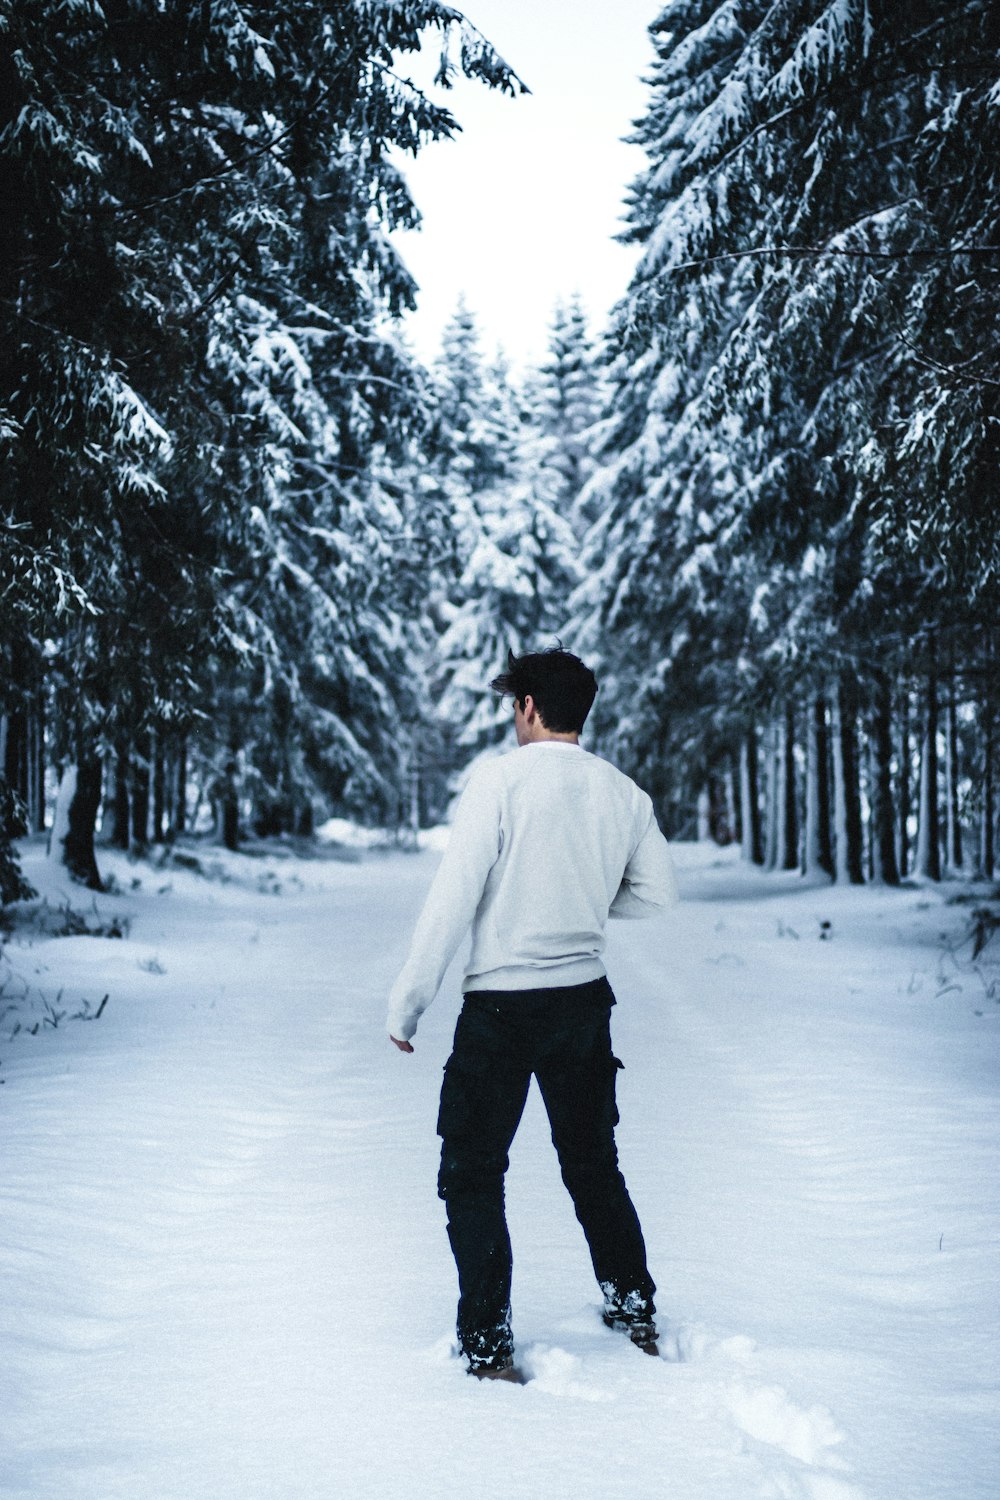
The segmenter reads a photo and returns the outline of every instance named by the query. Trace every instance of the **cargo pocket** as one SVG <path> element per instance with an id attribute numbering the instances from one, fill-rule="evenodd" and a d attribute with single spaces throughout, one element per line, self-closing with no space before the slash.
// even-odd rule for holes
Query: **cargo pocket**
<path id="1" fill-rule="evenodd" d="M 612 1054 L 609 1059 L 610 1065 L 610 1079 L 608 1087 L 608 1100 L 609 1124 L 612 1129 L 619 1124 L 620 1120 L 616 1097 L 617 1077 L 618 1071 L 624 1068 L 623 1062 Z"/>
<path id="2" fill-rule="evenodd" d="M 445 1064 L 436 1129 L 440 1137 L 462 1137 L 470 1133 L 474 1109 L 474 1101 L 478 1092 L 475 1076 L 453 1057 Z"/>

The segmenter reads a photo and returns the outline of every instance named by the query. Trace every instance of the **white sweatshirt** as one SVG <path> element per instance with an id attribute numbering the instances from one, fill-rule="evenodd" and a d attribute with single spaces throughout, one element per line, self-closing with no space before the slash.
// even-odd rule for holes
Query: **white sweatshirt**
<path id="1" fill-rule="evenodd" d="M 677 887 L 668 846 L 657 825 L 649 796 L 609 763 L 570 742 L 543 739 L 478 766 L 460 799 L 448 843 L 415 928 L 407 960 L 390 993 L 388 1025 L 391 1036 L 409 1041 L 470 924 L 473 936 L 463 990 L 516 990 L 581 984 L 606 974 L 601 958 L 607 917 L 647 917 L 677 901 Z"/>

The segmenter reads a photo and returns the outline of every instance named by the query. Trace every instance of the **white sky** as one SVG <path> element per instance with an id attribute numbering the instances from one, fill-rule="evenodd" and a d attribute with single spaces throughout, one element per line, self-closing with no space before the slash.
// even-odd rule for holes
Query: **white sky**
<path id="1" fill-rule="evenodd" d="M 464 129 L 455 140 L 435 143 L 400 162 L 423 218 L 422 230 L 394 237 L 420 287 L 419 308 L 405 323 L 417 352 L 427 360 L 437 354 L 442 329 L 462 293 L 477 316 L 487 352 L 500 344 L 516 365 L 543 354 L 554 302 L 579 291 L 596 331 L 628 283 L 637 251 L 616 242 L 627 186 L 644 165 L 644 153 L 620 140 L 644 111 L 648 94 L 641 81 L 654 56 L 646 30 L 661 8 L 657 0 L 470 0 L 460 7 L 533 91 L 513 99 L 459 78 L 451 92 L 430 91 L 448 105 Z M 425 59 L 398 58 L 398 72 L 426 83 Z"/>

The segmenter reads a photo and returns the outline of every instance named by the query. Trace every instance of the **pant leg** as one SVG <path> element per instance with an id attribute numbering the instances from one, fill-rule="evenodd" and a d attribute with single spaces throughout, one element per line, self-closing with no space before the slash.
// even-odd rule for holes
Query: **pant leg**
<path id="1" fill-rule="evenodd" d="M 619 1121 L 615 1095 L 617 1070 L 623 1065 L 612 1054 L 610 1031 L 610 1003 L 600 996 L 581 1005 L 580 1021 L 571 1032 L 564 1032 L 535 1070 L 548 1115 L 563 1177 L 588 1243 L 595 1274 L 605 1296 L 606 1306 L 631 1320 L 643 1321 L 653 1316 L 655 1285 L 647 1269 L 646 1252 L 640 1224 L 619 1167 L 613 1129 Z"/>
<path id="2" fill-rule="evenodd" d="M 460 1281 L 457 1326 L 459 1345 L 474 1367 L 501 1363 L 512 1351 L 510 1312 L 512 1256 L 504 1209 L 504 1175 L 509 1164 L 508 1151 L 525 1105 L 531 1068 L 511 1040 L 497 1006 L 476 995 L 468 995 L 459 1018 L 452 1055 L 446 1065 L 437 1127 L 443 1143 L 437 1191 L 446 1204 L 448 1234 Z"/>

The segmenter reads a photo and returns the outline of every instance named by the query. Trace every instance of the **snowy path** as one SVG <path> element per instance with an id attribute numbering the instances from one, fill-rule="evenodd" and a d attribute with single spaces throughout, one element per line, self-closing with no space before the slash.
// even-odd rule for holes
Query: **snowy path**
<path id="1" fill-rule="evenodd" d="M 458 1003 L 451 980 L 422 1025 L 412 1059 L 395 1054 L 381 1032 L 385 998 L 434 858 L 376 857 L 358 865 L 243 862 L 244 878 L 224 884 L 142 870 L 143 889 L 99 904 L 133 917 L 125 942 L 72 938 L 9 950 L 20 973 L 48 995 L 112 997 L 99 1023 L 70 1022 L 10 1041 L 10 1018 L 0 1021 L 0 1347 L 0 1493 L 4 1500 L 439 1500 L 443 1494 L 501 1493 L 511 1500 L 666 1496 L 674 1500 L 993 1500 L 998 1464 L 998 1003 L 985 995 L 997 961 L 977 972 L 943 957 L 940 934 L 958 935 L 963 916 L 934 895 L 806 890 L 795 877 L 761 877 L 690 848 L 680 851 L 686 902 L 666 923 L 616 925 L 609 950 L 621 1075 L 621 1158 L 649 1240 L 670 1358 L 653 1363 L 601 1327 L 586 1250 L 561 1185 L 535 1091 L 513 1150 L 508 1195 L 515 1260 L 515 1334 L 532 1382 L 524 1388 L 476 1386 L 449 1355 L 455 1279 L 434 1187 L 436 1094 Z"/>

